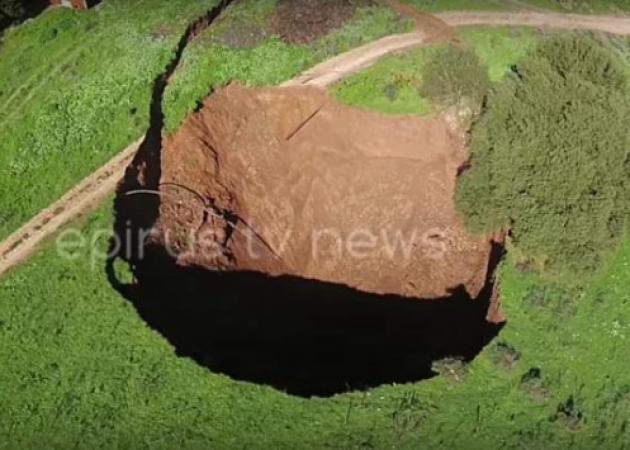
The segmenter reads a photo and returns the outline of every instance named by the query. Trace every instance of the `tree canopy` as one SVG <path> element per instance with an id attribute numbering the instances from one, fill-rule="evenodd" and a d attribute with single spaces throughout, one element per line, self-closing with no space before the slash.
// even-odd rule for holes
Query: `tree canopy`
<path id="1" fill-rule="evenodd" d="M 630 201 L 630 112 L 627 74 L 621 59 L 607 46 L 587 36 L 573 34 L 548 38 L 489 95 L 485 112 L 474 128 L 471 145 L 471 168 L 462 175 L 458 186 L 457 203 L 472 231 L 488 233 L 500 228 L 511 230 L 514 246 L 527 261 L 542 270 L 588 272 L 599 266 L 604 254 L 613 248 L 626 230 Z"/>

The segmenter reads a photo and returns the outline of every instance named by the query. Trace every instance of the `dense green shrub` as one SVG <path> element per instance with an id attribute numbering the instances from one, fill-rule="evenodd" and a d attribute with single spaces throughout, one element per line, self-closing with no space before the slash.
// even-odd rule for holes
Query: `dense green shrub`
<path id="1" fill-rule="evenodd" d="M 501 228 L 511 228 L 516 248 L 523 257 L 541 270 L 587 272 L 598 266 L 604 253 L 614 247 L 625 230 L 630 202 L 630 186 L 628 174 L 630 167 L 630 108 L 628 104 L 628 84 L 623 65 L 612 51 L 590 38 L 576 35 L 549 38 L 490 95 L 486 112 L 475 127 L 471 144 L 472 166 L 460 179 L 457 199 L 471 229 L 478 232 L 488 232 Z"/>
<path id="2" fill-rule="evenodd" d="M 468 110 L 474 114 L 479 112 L 484 99 L 488 92 L 490 84 L 487 68 L 483 66 L 475 52 L 470 49 L 448 46 L 439 49 L 431 54 L 426 64 L 421 91 L 422 95 L 438 106 L 446 108 L 454 107 Z"/>

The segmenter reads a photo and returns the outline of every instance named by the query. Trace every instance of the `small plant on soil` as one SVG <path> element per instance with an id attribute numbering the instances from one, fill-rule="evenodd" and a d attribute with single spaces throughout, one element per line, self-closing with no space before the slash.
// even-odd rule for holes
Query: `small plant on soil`
<path id="1" fill-rule="evenodd" d="M 505 342 L 500 342 L 493 346 L 492 351 L 493 362 L 498 366 L 504 369 L 509 370 L 515 367 L 522 355 L 511 345 Z"/>
<path id="2" fill-rule="evenodd" d="M 537 404 L 544 404 L 549 396 L 549 391 L 545 386 L 541 374 L 541 369 L 534 367 L 522 376 L 521 381 L 521 387 L 528 396 Z"/>
<path id="3" fill-rule="evenodd" d="M 557 412 L 553 419 L 563 424 L 568 428 L 572 430 L 575 430 L 580 427 L 584 420 L 583 414 L 576 403 L 573 396 L 570 396 L 566 401 L 558 405 Z"/>
<path id="4" fill-rule="evenodd" d="M 394 429 L 399 439 L 403 439 L 409 434 L 415 432 L 427 419 L 433 409 L 431 405 L 420 399 L 416 392 L 409 392 L 404 394 L 397 404 L 396 408 L 392 414 L 392 420 Z"/>

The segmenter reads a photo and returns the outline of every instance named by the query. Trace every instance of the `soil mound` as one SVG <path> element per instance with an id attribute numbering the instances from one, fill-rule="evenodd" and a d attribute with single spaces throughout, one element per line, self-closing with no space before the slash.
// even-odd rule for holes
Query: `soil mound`
<path id="1" fill-rule="evenodd" d="M 249 271 L 275 276 L 293 276 L 348 286 L 364 292 L 418 298 L 439 298 L 461 287 L 474 299 L 487 282 L 492 239 L 470 237 L 464 230 L 455 212 L 453 197 L 458 169 L 466 160 L 464 135 L 452 128 L 444 117 L 429 119 L 414 117 L 387 117 L 337 104 L 329 99 L 323 90 L 311 87 L 248 89 L 234 85 L 217 91 L 175 134 L 163 140 L 161 152 L 158 213 L 149 242 L 167 250 L 181 267 L 201 267 L 214 271 Z M 138 174 L 139 187 L 145 187 L 141 168 Z"/>

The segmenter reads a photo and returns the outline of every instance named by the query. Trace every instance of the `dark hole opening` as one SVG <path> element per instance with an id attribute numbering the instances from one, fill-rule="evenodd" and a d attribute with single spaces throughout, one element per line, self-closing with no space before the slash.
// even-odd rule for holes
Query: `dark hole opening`
<path id="1" fill-rule="evenodd" d="M 437 375 L 431 370 L 432 362 L 448 357 L 459 357 L 469 362 L 497 335 L 503 325 L 488 323 L 486 318 L 494 288 L 493 274 L 498 258 L 492 264 L 488 282 L 478 298 L 472 300 L 463 287 L 455 288 L 449 297 L 436 299 L 412 299 L 391 295 L 370 294 L 342 285 L 287 276 L 275 278 L 260 273 L 246 272 L 214 272 L 199 268 L 182 268 L 155 249 L 150 249 L 146 259 L 136 270 L 137 283 L 122 290 L 145 321 L 171 342 L 178 355 L 191 358 L 212 371 L 228 375 L 236 379 L 268 385 L 298 396 L 328 396 L 351 390 L 361 390 L 385 384 L 419 381 Z"/>

